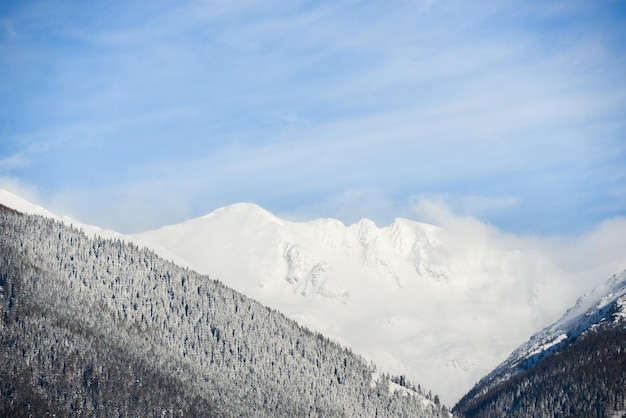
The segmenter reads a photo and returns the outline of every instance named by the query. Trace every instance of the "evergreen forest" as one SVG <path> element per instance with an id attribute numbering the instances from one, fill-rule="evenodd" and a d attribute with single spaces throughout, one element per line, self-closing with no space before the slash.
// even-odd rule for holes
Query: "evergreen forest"
<path id="1" fill-rule="evenodd" d="M 27 416 L 145 417 L 168 416 L 237 417 L 442 417 L 450 415 L 446 408 L 402 378 L 386 375 L 348 349 L 229 288 L 207 276 L 177 266 L 136 245 L 118 240 L 87 237 L 83 232 L 51 219 L 22 214 L 0 205 L 0 416 L 14 417 Z"/>
<path id="2" fill-rule="evenodd" d="M 613 323 L 604 323 L 587 331 L 550 354 L 542 358 L 534 365 L 503 381 L 489 387 L 479 384 L 460 400 L 454 409 L 454 413 L 470 418 L 527 417 L 545 417 L 564 418 L 569 417 L 602 418 L 626 418 L 626 329 L 624 321 Z"/>

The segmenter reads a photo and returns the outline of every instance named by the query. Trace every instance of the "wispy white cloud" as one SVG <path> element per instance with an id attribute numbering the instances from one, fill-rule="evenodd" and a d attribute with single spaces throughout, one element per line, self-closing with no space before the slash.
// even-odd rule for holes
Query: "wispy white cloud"
<path id="1" fill-rule="evenodd" d="M 574 299 L 607 280 L 612 275 L 626 270 L 626 217 L 619 217 L 608 220 L 580 234 L 541 236 L 526 234 L 515 234 L 503 231 L 472 216 L 455 214 L 450 208 L 440 201 L 428 199 L 419 199 L 414 206 L 415 216 L 440 226 L 447 232 L 449 250 L 457 252 L 456 257 L 462 257 L 477 249 L 484 248 L 494 253 L 503 252 L 517 252 L 527 258 L 520 259 L 519 268 L 529 269 L 527 276 L 529 283 L 537 283 L 547 279 L 556 287 L 563 298 L 563 306 L 573 305 Z M 539 270 L 548 277 L 533 277 L 532 270 L 537 262 L 544 264 Z M 498 260 L 498 264 L 506 260 Z"/>
<path id="2" fill-rule="evenodd" d="M 29 163 L 28 159 L 21 153 L 16 154 L 12 155 L 5 158 L 0 158 L 0 172 L 8 171 L 20 168 L 26 167 Z"/>

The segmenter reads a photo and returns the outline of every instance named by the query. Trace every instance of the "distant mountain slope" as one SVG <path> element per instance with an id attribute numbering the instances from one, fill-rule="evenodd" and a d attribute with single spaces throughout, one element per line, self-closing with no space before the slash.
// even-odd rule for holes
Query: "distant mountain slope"
<path id="1" fill-rule="evenodd" d="M 558 282 L 559 274 L 541 254 L 523 251 L 504 242 L 497 247 L 482 244 L 474 237 L 465 241 L 441 228 L 400 218 L 389 226 L 380 228 L 367 219 L 347 226 L 334 219 L 320 219 L 308 222 L 287 222 L 253 204 L 236 204 L 215 211 L 205 216 L 133 236 L 143 241 L 165 249 L 183 259 L 196 270 L 213 275 L 239 291 L 280 311 L 295 320 L 351 346 L 385 368 L 426 385 L 439 393 L 445 403 L 455 403 L 476 381 L 500 362 L 518 345 L 538 329 L 553 320 L 571 301 Z"/>
<path id="2" fill-rule="evenodd" d="M 5 190 L 0 189 L 0 204 L 17 211 L 28 214 L 35 214 L 59 220 L 61 220 L 61 218 L 44 208 Z"/>
<path id="3" fill-rule="evenodd" d="M 398 416 L 415 417 L 449 416 L 444 409 L 418 391 L 401 388 L 350 351 L 209 278 L 161 259 L 151 252 L 119 240 L 93 239 L 52 219 L 21 214 L 0 205 L 0 416 L 214 416 L 287 417 L 310 416 Z"/>
<path id="4" fill-rule="evenodd" d="M 626 272 L 622 272 L 579 299 L 575 306 L 566 312 L 561 319 L 538 333 L 512 353 L 507 360 L 478 383 L 455 407 L 455 411 L 469 417 L 549 416 L 554 417 L 582 416 L 589 417 L 606 417 L 626 415 Z"/>
<path id="5" fill-rule="evenodd" d="M 127 242 L 132 241 L 141 246 L 145 246 L 149 244 L 140 240 L 118 232 L 101 228 L 97 226 L 82 223 L 67 216 L 60 216 L 46 209 L 8 191 L 0 189 L 0 204 L 6 207 L 17 211 L 24 214 L 29 214 L 38 215 L 57 220 L 65 224 L 79 229 L 87 235 L 92 237 L 97 236 L 103 238 L 107 238 L 118 239 Z M 185 267 L 188 263 L 184 260 L 163 248 L 151 243 L 150 248 L 158 255 L 179 265 Z"/>

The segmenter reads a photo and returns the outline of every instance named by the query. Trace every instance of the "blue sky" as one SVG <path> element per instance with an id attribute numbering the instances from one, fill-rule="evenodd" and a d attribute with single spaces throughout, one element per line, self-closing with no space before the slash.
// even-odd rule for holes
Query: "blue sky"
<path id="1" fill-rule="evenodd" d="M 130 233 L 182 221 L 235 202 L 253 202 L 289 220 L 335 217 L 348 224 L 367 216 L 382 226 L 401 216 L 419 220 L 422 202 L 433 202 L 511 233 L 543 235 L 582 233 L 609 219 L 626 215 L 626 1 L 271 1 L 16 1 L 0 3 L 0 186 L 85 222 Z"/>

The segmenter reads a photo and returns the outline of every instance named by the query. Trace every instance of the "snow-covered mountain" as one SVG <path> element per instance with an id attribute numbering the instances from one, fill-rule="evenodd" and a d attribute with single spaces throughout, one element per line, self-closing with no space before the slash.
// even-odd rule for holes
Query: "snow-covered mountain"
<path id="1" fill-rule="evenodd" d="M 93 234 L 133 241 L 141 246 L 147 246 L 163 257 L 218 279 L 238 291 L 284 313 L 289 317 L 346 345 L 395 375 L 405 375 L 410 382 L 418 382 L 438 394 L 445 404 L 451 405 L 535 332 L 555 320 L 583 292 L 567 283 L 568 276 L 561 271 L 541 252 L 521 248 L 514 243 L 500 242 L 455 234 L 442 228 L 405 219 L 397 219 L 390 226 L 380 227 L 365 219 L 351 226 L 332 219 L 320 219 L 308 222 L 291 222 L 281 219 L 253 204 L 235 204 L 183 223 L 131 236 L 105 231 L 64 218 L 65 222 Z M 1 192 L 0 203 L 28 213 L 44 210 L 6 192 Z"/>
<path id="2" fill-rule="evenodd" d="M 253 204 L 237 204 L 217 210 L 203 217 L 133 236 L 145 242 L 164 248 L 182 258 L 194 269 L 220 279 L 237 290 L 281 311 L 288 316 L 345 344 L 395 374 L 405 374 L 407 378 L 433 389 L 445 403 L 453 403 L 531 334 L 557 317 L 570 302 L 562 291 L 559 273 L 542 255 L 504 246 L 500 248 L 463 241 L 436 226 L 400 219 L 382 229 L 367 219 L 347 226 L 334 219 L 320 219 L 308 222 L 287 222 Z"/>
<path id="3" fill-rule="evenodd" d="M 534 335 L 512 352 L 508 359 L 481 380 L 455 407 L 457 412 L 470 416 L 535 416 L 549 412 L 551 416 L 619 416 L 626 413 L 626 270 L 583 296 L 558 320 Z"/>

